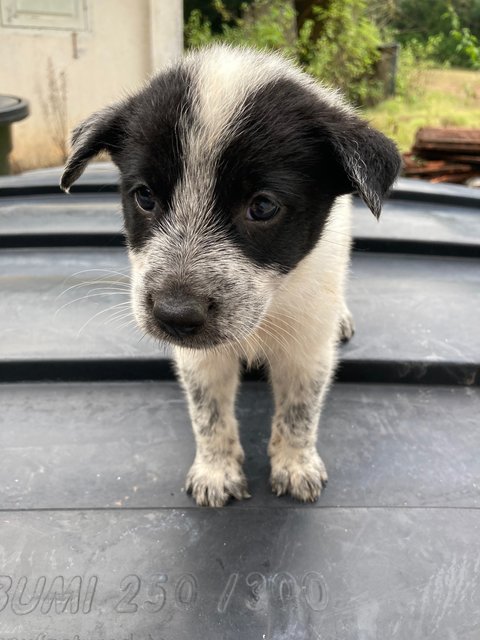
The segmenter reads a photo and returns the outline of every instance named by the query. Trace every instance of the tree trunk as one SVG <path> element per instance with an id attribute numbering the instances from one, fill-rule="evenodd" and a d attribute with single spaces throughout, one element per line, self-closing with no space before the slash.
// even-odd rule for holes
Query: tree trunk
<path id="1" fill-rule="evenodd" d="M 323 29 L 323 21 L 315 16 L 314 8 L 319 7 L 323 9 L 328 9 L 332 1 L 333 0 L 295 0 L 294 4 L 297 15 L 297 30 L 300 31 L 307 20 L 314 20 L 315 22 L 311 34 L 310 39 L 313 43 L 321 36 Z"/>

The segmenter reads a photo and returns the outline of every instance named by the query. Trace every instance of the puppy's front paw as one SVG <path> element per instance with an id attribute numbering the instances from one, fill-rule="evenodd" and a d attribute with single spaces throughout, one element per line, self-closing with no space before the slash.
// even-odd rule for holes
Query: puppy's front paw
<path id="1" fill-rule="evenodd" d="M 316 450 L 300 450 L 289 447 L 281 447 L 271 453 L 271 476 L 270 481 L 273 492 L 278 496 L 288 493 L 298 500 L 305 502 L 313 502 L 320 496 L 322 489 L 327 485 L 328 477 L 324 464 Z"/>
<path id="2" fill-rule="evenodd" d="M 216 460 L 214 465 L 197 458 L 187 474 L 186 485 L 187 492 L 191 493 L 196 502 L 199 506 L 222 507 L 233 497 L 239 500 L 251 497 L 247 490 L 247 482 L 240 463 L 236 458 L 229 457 L 224 460 Z"/>

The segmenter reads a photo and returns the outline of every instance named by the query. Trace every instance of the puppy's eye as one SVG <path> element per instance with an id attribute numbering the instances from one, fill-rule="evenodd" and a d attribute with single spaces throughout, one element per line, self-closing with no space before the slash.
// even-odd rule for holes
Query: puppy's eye
<path id="1" fill-rule="evenodd" d="M 137 205 L 143 210 L 149 212 L 155 208 L 156 204 L 153 194 L 149 188 L 145 186 L 142 186 L 135 190 L 134 195 L 135 200 Z"/>
<path id="2" fill-rule="evenodd" d="M 260 194 L 253 198 L 247 210 L 247 219 L 253 221 L 267 221 L 273 218 L 280 211 L 280 206 L 268 196 Z"/>

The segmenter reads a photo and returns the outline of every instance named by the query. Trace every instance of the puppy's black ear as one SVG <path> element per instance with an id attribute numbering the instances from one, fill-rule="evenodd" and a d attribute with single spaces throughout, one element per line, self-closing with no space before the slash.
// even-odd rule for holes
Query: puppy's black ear
<path id="1" fill-rule="evenodd" d="M 122 128 L 121 122 L 122 118 L 122 107 L 117 105 L 107 108 L 95 113 L 85 120 L 73 131 L 71 141 L 71 151 L 62 175 L 60 185 L 63 191 L 68 192 L 72 184 L 80 177 L 89 161 L 100 152 L 105 150 L 112 154 L 119 146 Z"/>
<path id="2" fill-rule="evenodd" d="M 336 183 L 341 193 L 349 193 L 357 191 L 366 204 L 377 218 L 380 216 L 382 203 L 401 169 L 401 158 L 395 143 L 378 131 L 369 126 L 366 122 L 354 116 L 348 119 L 346 123 L 330 128 L 330 139 L 340 174 Z"/>

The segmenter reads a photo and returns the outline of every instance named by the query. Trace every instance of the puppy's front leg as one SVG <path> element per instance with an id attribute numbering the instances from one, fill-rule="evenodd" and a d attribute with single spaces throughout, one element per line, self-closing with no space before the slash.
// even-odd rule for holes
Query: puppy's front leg
<path id="1" fill-rule="evenodd" d="M 271 458 L 271 489 L 278 495 L 289 493 L 300 501 L 315 501 L 328 481 L 325 467 L 316 449 L 317 429 L 324 395 L 333 372 L 334 358 L 334 348 L 333 344 L 314 357 L 313 353 L 305 362 L 293 357 L 284 357 L 271 360 L 271 373 L 276 407 L 269 446 L 269 454 Z"/>
<path id="2" fill-rule="evenodd" d="M 239 360 L 232 352 L 202 352 L 186 351 L 178 349 L 176 353 L 176 361 L 180 377 L 187 394 L 190 414 L 196 441 L 196 455 L 195 460 L 187 476 L 186 487 L 198 504 L 203 506 L 222 507 L 232 497 L 240 500 L 249 497 L 246 480 L 242 467 L 244 453 L 239 440 L 237 420 L 234 415 L 234 404 L 239 375 Z"/>

